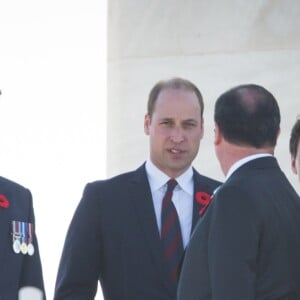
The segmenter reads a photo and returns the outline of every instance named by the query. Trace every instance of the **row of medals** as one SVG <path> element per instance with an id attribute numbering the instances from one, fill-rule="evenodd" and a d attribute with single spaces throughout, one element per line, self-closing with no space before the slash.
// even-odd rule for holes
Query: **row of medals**
<path id="1" fill-rule="evenodd" d="M 27 245 L 27 243 L 23 241 L 24 242 L 19 241 L 21 240 L 21 236 L 19 236 L 14 234 L 13 239 L 13 249 L 16 254 L 22 253 L 24 255 L 28 254 L 28 255 L 32 256 L 34 253 L 34 247 L 32 243 L 30 241 Z"/>

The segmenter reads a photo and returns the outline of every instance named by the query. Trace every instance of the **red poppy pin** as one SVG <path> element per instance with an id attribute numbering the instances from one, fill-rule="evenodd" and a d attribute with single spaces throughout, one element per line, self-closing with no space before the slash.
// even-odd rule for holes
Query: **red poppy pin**
<path id="1" fill-rule="evenodd" d="M 7 198 L 2 194 L 0 194 L 0 207 L 4 208 L 8 208 L 10 204 Z"/>
<path id="2" fill-rule="evenodd" d="M 195 196 L 197 202 L 201 205 L 201 209 L 199 211 L 199 215 L 203 215 L 203 214 L 208 206 L 212 198 L 208 193 L 204 192 L 197 192 Z"/>

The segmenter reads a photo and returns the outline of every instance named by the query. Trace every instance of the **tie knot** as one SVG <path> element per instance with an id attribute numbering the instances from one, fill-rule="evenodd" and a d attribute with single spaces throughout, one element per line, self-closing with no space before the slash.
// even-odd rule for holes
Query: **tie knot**
<path id="1" fill-rule="evenodd" d="M 177 184 L 177 181 L 174 179 L 170 179 L 167 183 L 167 192 L 172 192 Z"/>

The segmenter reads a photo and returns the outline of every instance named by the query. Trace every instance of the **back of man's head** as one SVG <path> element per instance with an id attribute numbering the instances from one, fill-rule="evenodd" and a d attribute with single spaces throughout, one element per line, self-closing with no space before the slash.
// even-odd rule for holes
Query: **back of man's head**
<path id="1" fill-rule="evenodd" d="M 259 149 L 268 146 L 275 146 L 280 128 L 280 111 L 277 101 L 271 93 L 261 86 L 253 84 L 248 84 L 235 87 L 224 93 L 218 98 L 215 107 L 214 119 L 225 139 L 229 142 L 237 145 L 254 147 Z"/>

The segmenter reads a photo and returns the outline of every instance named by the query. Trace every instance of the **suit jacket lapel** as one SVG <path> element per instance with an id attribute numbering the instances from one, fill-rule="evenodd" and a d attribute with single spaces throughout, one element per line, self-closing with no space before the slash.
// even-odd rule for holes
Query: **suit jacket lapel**
<path id="1" fill-rule="evenodd" d="M 145 169 L 144 165 L 136 171 L 135 176 L 132 181 L 131 191 L 132 197 L 136 211 L 137 216 L 150 250 L 153 257 L 155 266 L 157 269 L 157 273 L 164 281 L 163 273 L 164 273 L 161 244 L 160 238 L 156 221 L 155 212 L 154 210 L 152 196 Z"/>
<path id="2" fill-rule="evenodd" d="M 202 206 L 196 201 L 196 197 L 195 196 L 197 192 L 205 192 L 211 195 L 213 194 L 215 187 L 207 179 L 207 178 L 201 175 L 194 169 L 193 168 L 194 174 L 194 187 L 193 206 L 193 214 L 192 227 L 191 234 L 197 222 L 201 217 L 199 213 Z"/>
<path id="3" fill-rule="evenodd" d="M 200 191 L 204 191 L 202 186 L 203 184 L 200 180 L 200 175 L 194 170 L 194 186 L 193 205 L 193 215 L 191 232 L 191 234 L 196 224 L 200 217 L 199 212 L 201 208 L 200 204 L 196 201 L 195 197 L 196 193 Z"/>
<path id="4" fill-rule="evenodd" d="M 146 173 L 145 167 L 144 165 L 136 171 L 135 176 L 132 181 L 132 189 L 131 193 L 134 204 L 139 222 L 144 233 L 144 235 L 152 256 L 153 256 L 154 266 L 157 270 L 157 276 L 160 277 L 161 281 L 169 292 L 171 299 L 175 296 L 176 290 L 175 292 L 174 287 L 170 284 L 167 278 L 167 270 L 162 255 L 162 247 L 155 214 L 152 197 L 151 191 Z"/>

